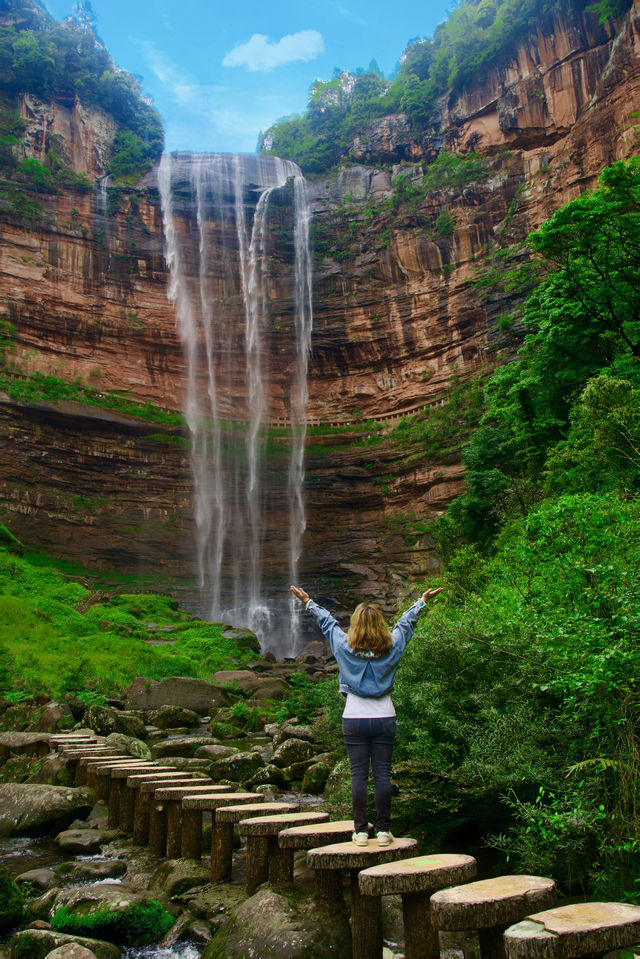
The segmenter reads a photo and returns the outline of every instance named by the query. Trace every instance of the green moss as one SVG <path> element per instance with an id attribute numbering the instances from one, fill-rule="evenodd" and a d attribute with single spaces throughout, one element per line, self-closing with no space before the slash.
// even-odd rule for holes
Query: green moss
<path id="1" fill-rule="evenodd" d="M 22 917 L 24 904 L 23 898 L 17 885 L 4 866 L 0 865 L 0 930 L 6 930 L 10 929 L 19 923 Z"/>
<path id="2" fill-rule="evenodd" d="M 173 925 L 174 919 L 160 903 L 155 900 L 149 900 L 143 904 L 132 904 L 122 911 L 115 912 L 105 909 L 86 915 L 75 914 L 65 907 L 57 911 L 51 919 L 51 926 L 56 931 L 69 934 L 102 939 L 127 945 L 148 943 L 161 939 Z"/>

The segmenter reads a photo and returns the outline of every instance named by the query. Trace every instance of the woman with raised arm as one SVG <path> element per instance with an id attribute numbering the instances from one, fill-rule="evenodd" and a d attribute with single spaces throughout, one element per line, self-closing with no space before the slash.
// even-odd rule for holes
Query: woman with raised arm
<path id="1" fill-rule="evenodd" d="M 350 763 L 354 825 L 353 842 L 365 846 L 368 840 L 367 785 L 370 763 L 373 774 L 377 838 L 379 846 L 387 846 L 393 842 L 390 826 L 390 779 L 392 750 L 396 732 L 396 713 L 391 698 L 396 670 L 406 646 L 413 634 L 420 613 L 428 601 L 441 592 L 443 588 L 428 589 L 402 616 L 390 632 L 378 607 L 365 603 L 359 604 L 352 615 L 347 634 L 328 611 L 314 602 L 304 589 L 291 585 L 291 591 L 316 618 L 320 629 L 328 640 L 339 667 L 340 693 L 347 698 L 342 719 L 343 733 Z"/>

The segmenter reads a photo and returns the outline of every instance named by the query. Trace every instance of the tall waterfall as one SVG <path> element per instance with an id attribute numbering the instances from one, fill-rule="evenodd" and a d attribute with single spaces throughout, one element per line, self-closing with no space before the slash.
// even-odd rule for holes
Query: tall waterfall
<path id="1" fill-rule="evenodd" d="M 288 596 L 288 582 L 297 582 L 305 516 L 303 493 L 308 361 L 312 324 L 312 269 L 309 241 L 310 207 L 306 182 L 295 164 L 272 157 L 186 154 L 162 158 L 158 175 L 164 222 L 166 258 L 170 273 L 169 298 L 175 303 L 176 321 L 186 360 L 184 411 L 190 432 L 199 584 L 206 616 L 252 628 L 264 647 L 285 655 L 295 651 L 299 633 L 298 611 Z M 294 342 L 284 403 L 288 413 L 290 452 L 286 475 L 265 483 L 265 448 L 275 377 L 269 362 L 269 341 L 278 335 L 273 318 L 285 312 L 285 306 L 269 302 L 270 202 L 293 181 L 293 330 L 285 335 Z M 265 572 L 265 536 L 274 509 L 287 510 L 288 542 L 277 568 Z M 286 486 L 286 502 L 274 504 L 278 491 Z M 279 390 L 283 388 L 283 370 L 277 370 Z M 277 356 L 292 345 L 286 341 Z M 244 356 L 239 368 L 238 351 Z"/>

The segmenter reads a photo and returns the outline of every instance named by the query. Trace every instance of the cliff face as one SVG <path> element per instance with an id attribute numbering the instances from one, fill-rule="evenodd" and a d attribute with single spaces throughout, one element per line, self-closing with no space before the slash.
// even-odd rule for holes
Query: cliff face
<path id="1" fill-rule="evenodd" d="M 309 419 L 316 424 L 392 418 L 448 397 L 453 375 L 464 380 L 499 360 L 495 319 L 512 305 L 504 295 L 484 296 L 468 283 L 483 266 L 488 246 L 516 244 L 560 206 L 594 183 L 603 166 L 635 152 L 638 140 L 632 114 L 640 93 L 638 3 L 616 33 L 590 19 L 560 16 L 551 34 L 539 35 L 520 48 L 514 62 L 492 72 L 482 84 L 440 105 L 437 126 L 422 144 L 414 141 L 404 117 L 385 118 L 354 143 L 363 165 L 340 173 L 336 179 L 312 184 L 315 246 L 314 329 L 309 384 Z M 14 329 L 6 358 L 26 373 L 39 371 L 81 380 L 101 390 L 125 390 L 133 399 L 175 409 L 181 405 L 185 368 L 168 293 L 159 199 L 153 172 L 135 189 L 113 190 L 104 181 L 94 195 L 72 194 L 41 198 L 44 213 L 36 225 L 5 217 L 0 244 L 0 305 Z M 75 410 L 28 408 L 4 399 L 0 406 L 0 436 L 4 461 L 0 478 L 0 517 L 29 542 L 91 565 L 115 565 L 129 573 L 153 565 L 169 579 L 192 579 L 190 478 L 185 439 L 149 425 L 139 432 L 104 411 L 90 423 Z M 391 595 L 409 574 L 420 576 L 436 562 L 412 521 L 439 513 L 462 486 L 459 463 L 426 458 L 418 446 L 401 449 L 390 439 L 371 446 L 357 433 L 309 437 L 306 490 L 308 521 L 301 571 L 307 584 L 317 583 L 325 598 L 348 598 L 350 591 Z M 290 239 L 286 197 L 275 216 L 268 290 L 273 317 L 268 360 L 275 373 L 269 407 L 274 422 L 286 421 L 288 405 L 278 377 L 290 374 L 293 285 L 285 255 Z M 28 118 L 28 149 L 37 157 L 51 128 L 61 137 L 75 172 L 101 173 L 109 122 L 85 115 L 77 104 L 68 115 L 25 97 L 21 109 Z M 487 174 L 455 187 L 441 186 L 415 204 L 390 202 L 392 174 L 378 164 L 394 162 L 393 175 L 415 173 L 406 161 L 432 161 L 441 149 L 463 153 L 471 149 L 487 157 Z M 273 514 L 267 539 L 267 575 L 280 585 L 286 548 L 283 517 Z M 232 343 L 220 359 L 237 386 L 239 410 L 245 408 L 245 362 Z M 273 453 L 266 470 L 275 485 L 281 481 L 281 459 Z M 240 296 L 230 290 L 239 330 L 244 322 Z M 180 231 L 194 229 L 187 212 L 176 220 Z M 445 229 L 439 217 L 446 209 L 454 224 Z"/>

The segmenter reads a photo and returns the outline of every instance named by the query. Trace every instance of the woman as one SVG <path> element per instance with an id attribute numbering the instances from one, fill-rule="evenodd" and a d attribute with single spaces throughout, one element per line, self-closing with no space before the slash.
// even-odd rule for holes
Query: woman
<path id="1" fill-rule="evenodd" d="M 380 846 L 390 845 L 394 840 L 390 830 L 390 778 L 392 750 L 396 731 L 395 711 L 391 698 L 396 670 L 407 643 L 412 636 L 420 613 L 428 600 L 441 592 L 442 587 L 425 591 L 390 632 L 379 609 L 375 605 L 360 603 L 352 615 L 347 635 L 328 611 L 315 603 L 303 589 L 291 585 L 291 591 L 317 619 L 318 625 L 330 644 L 339 666 L 340 691 L 347 699 L 341 722 L 351 770 L 352 800 L 354 823 L 353 843 L 366 846 L 368 839 L 368 820 L 366 812 L 367 786 L 370 761 L 373 773 L 377 839 Z"/>

